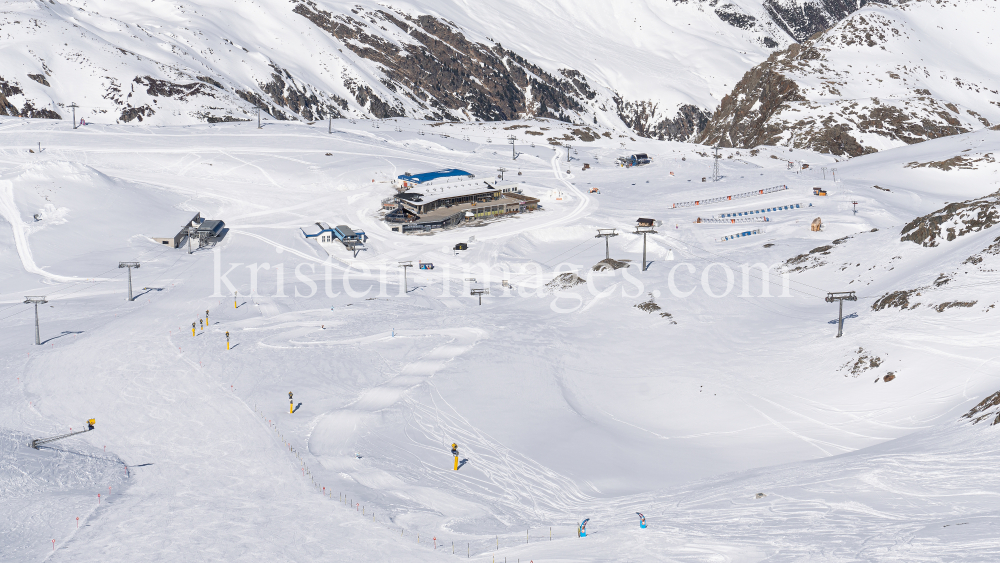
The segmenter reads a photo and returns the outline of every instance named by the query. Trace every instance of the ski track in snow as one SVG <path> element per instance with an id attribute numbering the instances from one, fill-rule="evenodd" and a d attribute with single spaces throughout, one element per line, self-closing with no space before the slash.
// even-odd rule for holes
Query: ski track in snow
<path id="1" fill-rule="evenodd" d="M 42 276 L 53 281 L 62 282 L 93 281 L 109 281 L 105 279 L 64 276 L 47 272 L 36 265 L 32 256 L 27 235 L 28 226 L 22 221 L 14 200 L 13 189 L 13 183 L 8 180 L 0 180 L 0 213 L 11 227 L 17 252 L 24 270 L 30 273 Z"/>

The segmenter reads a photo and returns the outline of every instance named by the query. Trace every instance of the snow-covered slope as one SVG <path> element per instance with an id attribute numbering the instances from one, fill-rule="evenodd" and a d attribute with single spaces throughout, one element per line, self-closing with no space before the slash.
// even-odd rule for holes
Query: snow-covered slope
<path id="1" fill-rule="evenodd" d="M 71 131 L 66 123 L 6 118 L 0 124 L 0 227 L 0 366 L 0 447 L 16 448 L 0 462 L 0 521 L 17 531 L 1 536 L 6 560 L 175 561 L 197 555 L 226 561 L 287 560 L 422 561 L 456 557 L 474 560 L 651 561 L 904 561 L 937 560 L 993 561 L 998 551 L 994 427 L 961 416 L 997 390 L 995 249 L 1000 132 L 984 130 L 892 149 L 849 160 L 797 149 L 722 150 L 720 182 L 704 182 L 713 160 L 697 145 L 639 139 L 626 149 L 651 153 L 653 165 L 627 169 L 614 166 L 621 140 L 578 136 L 578 128 L 555 121 L 435 124 L 400 118 L 396 128 L 338 119 L 329 135 L 324 124 L 267 122 L 158 127 L 95 124 Z M 427 235 L 396 234 L 377 215 L 396 174 L 456 166 L 487 179 L 502 167 L 544 206 L 541 211 Z M 195 213 L 225 220 L 230 232 L 215 249 L 185 253 L 149 239 L 171 235 Z M 329 254 L 303 235 L 317 220 L 365 229 L 369 250 Z M 57 434 L 91 417 L 98 428 L 50 450 L 28 451 L 24 438 Z M 612 272 L 592 271 L 606 250 L 595 229 L 618 227 L 609 254 L 632 265 Z M 700 218 L 764 209 L 767 223 L 698 223 Z M 859 298 L 844 305 L 844 337 L 836 338 L 837 305 L 823 301 L 829 291 L 851 291 Z M 42 346 L 33 346 L 33 310 L 21 301 L 29 294 L 49 297 L 40 312 Z M 649 268 L 642 272 L 643 238 L 631 232 L 637 216 L 658 221 L 645 246 Z M 120 259 L 141 261 L 132 278 L 139 298 L 129 303 Z M 513 161 L 504 137 L 512 132 L 541 141 L 519 144 Z M 570 270 L 587 281 L 558 288 L 548 282 Z M 436 268 L 404 272 L 400 261 L 433 263 Z M 467 462 L 452 470 L 451 442 Z M 800 172 L 788 169 L 786 158 L 811 164 Z M 582 519 L 591 518 L 587 538 L 576 537 Z M 479 306 L 472 285 L 491 289 Z M 636 511 L 648 516 L 649 528 L 640 531 Z M 574 146 L 552 150 L 548 137 Z M 209 310 L 208 327 L 190 333 Z"/>
<path id="2" fill-rule="evenodd" d="M 749 71 L 726 97 L 699 138 L 703 142 L 740 147 L 777 144 L 853 156 L 1000 124 L 1000 73 L 991 62 L 991 54 L 998 50 L 997 22 L 999 17 L 997 3 L 987 0 L 962 0 L 947 2 L 901 2 L 898 7 L 871 5 L 857 12 L 818 37 L 772 54 L 767 61 Z"/>
<path id="3" fill-rule="evenodd" d="M 0 115 L 70 119 L 72 102 L 80 105 L 76 115 L 95 122 L 173 124 L 255 118 L 257 104 L 279 119 L 321 120 L 330 117 L 410 117 L 453 120 L 489 120 L 545 116 L 621 129 L 627 127 L 641 135 L 686 140 L 699 131 L 719 100 L 748 68 L 764 60 L 771 48 L 784 47 L 805 33 L 830 24 L 858 7 L 856 3 L 810 0 L 713 2 L 640 0 L 626 4 L 596 0 L 545 2 L 518 0 L 484 3 L 414 1 L 388 6 L 368 0 L 358 2 L 261 0 L 254 3 L 212 0 L 123 3 L 110 0 L 10 1 L 0 11 L 0 95 Z"/>

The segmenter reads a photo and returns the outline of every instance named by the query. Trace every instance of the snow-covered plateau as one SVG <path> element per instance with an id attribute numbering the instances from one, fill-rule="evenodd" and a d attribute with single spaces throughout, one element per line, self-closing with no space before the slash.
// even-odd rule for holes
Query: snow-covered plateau
<path id="1" fill-rule="evenodd" d="M 0 178 L 3 383 L 0 387 L 0 558 L 4 561 L 327 561 L 500 560 L 583 561 L 993 561 L 1000 552 L 995 414 L 989 403 L 971 419 L 962 416 L 1000 388 L 996 351 L 997 200 L 999 132 L 983 130 L 849 159 L 781 147 L 722 151 L 717 183 L 704 146 L 627 139 L 627 152 L 647 151 L 653 164 L 623 169 L 613 162 L 623 151 L 619 139 L 575 140 L 573 126 L 554 121 L 438 125 L 406 119 L 315 124 L 278 122 L 175 126 L 88 125 L 75 129 L 60 121 L 6 118 L 1 124 Z M 394 232 L 378 215 L 397 175 L 455 167 L 489 181 L 506 168 L 504 182 L 539 200 L 541 209 L 424 234 Z M 224 220 L 228 233 L 213 245 L 173 248 L 151 239 L 172 236 L 195 215 Z M 358 254 L 306 238 L 319 221 L 366 231 L 368 242 Z M 92 417 L 96 429 L 32 450 L 29 441 L 80 429 Z M 618 229 L 608 253 L 629 267 L 594 271 L 605 256 L 604 228 Z M 643 237 L 633 233 L 637 217 L 655 219 L 642 271 Z M 837 338 L 838 305 L 825 297 L 853 290 L 858 300 L 844 302 L 843 337 Z M 40 346 L 34 344 L 34 309 L 24 298 L 39 295 Z M 135 261 L 132 302 L 121 261 Z M 457 443 L 462 465 L 454 471 L 451 443 Z M 517 135 L 516 161 L 505 137 Z M 561 138 L 563 147 L 529 139 Z"/>

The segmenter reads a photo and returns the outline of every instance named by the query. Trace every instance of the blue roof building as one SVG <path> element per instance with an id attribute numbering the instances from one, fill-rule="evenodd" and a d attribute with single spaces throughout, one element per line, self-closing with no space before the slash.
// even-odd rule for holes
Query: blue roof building
<path id="1" fill-rule="evenodd" d="M 444 178 L 463 177 L 467 177 L 472 178 L 474 175 L 466 171 L 458 169 L 445 169 L 441 170 L 416 174 L 411 175 L 405 174 L 398 176 L 397 180 L 408 182 L 415 184 L 421 184 Z"/>

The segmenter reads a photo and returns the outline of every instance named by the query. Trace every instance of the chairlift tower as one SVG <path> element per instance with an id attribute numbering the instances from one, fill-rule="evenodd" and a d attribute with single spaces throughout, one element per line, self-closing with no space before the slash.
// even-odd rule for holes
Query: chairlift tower
<path id="1" fill-rule="evenodd" d="M 713 166 L 712 181 L 715 182 L 719 181 L 720 177 L 719 168 L 719 161 L 720 157 L 719 153 L 720 147 L 717 145 L 713 147 L 714 154 L 713 159 Z"/>
<path id="2" fill-rule="evenodd" d="M 192 239 L 196 233 L 197 227 L 193 225 L 189 225 L 187 232 L 188 248 L 189 254 L 193 254 L 192 243 Z"/>
<path id="3" fill-rule="evenodd" d="M 407 278 L 407 268 L 412 267 L 412 261 L 407 261 L 405 262 L 399 262 L 399 266 L 403 268 L 404 274 L 404 295 L 408 293 Z"/>
<path id="4" fill-rule="evenodd" d="M 516 151 L 516 136 L 512 135 L 507 138 L 509 142 L 512 146 L 512 160 L 516 160 L 517 156 Z"/>
<path id="5" fill-rule="evenodd" d="M 823 178 L 825 181 L 825 173 L 827 169 L 826 167 L 821 167 L 821 170 L 823 174 Z"/>
<path id="6" fill-rule="evenodd" d="M 134 301 L 132 288 L 132 284 L 131 271 L 133 268 L 137 269 L 141 266 L 139 262 L 119 262 L 119 268 L 128 268 L 128 301 Z"/>
<path id="7" fill-rule="evenodd" d="M 497 169 L 500 174 L 500 180 L 503 181 L 503 174 L 508 170 L 502 167 Z"/>
<path id="8" fill-rule="evenodd" d="M 643 237 L 643 256 L 642 271 L 646 272 L 647 268 L 646 251 L 647 247 L 646 242 L 646 236 L 649 234 L 655 234 L 657 233 L 652 226 L 636 226 L 635 230 L 632 234 L 641 234 Z"/>
<path id="9" fill-rule="evenodd" d="M 609 238 L 613 237 L 618 236 L 617 229 L 611 228 L 607 229 L 598 229 L 598 233 L 594 238 L 599 238 L 604 237 L 606 242 L 606 259 L 610 259 L 609 246 Z"/>
<path id="10" fill-rule="evenodd" d="M 858 301 L 854 291 L 850 291 L 848 292 L 830 292 L 825 299 L 826 302 L 832 303 L 835 301 L 839 301 L 839 307 L 838 330 L 837 338 L 842 337 L 843 319 L 843 300 L 852 301 Z"/>
<path id="11" fill-rule="evenodd" d="M 68 107 L 72 108 L 73 122 L 73 129 L 77 129 L 78 127 L 77 122 L 75 116 L 75 109 L 80 106 L 78 106 L 75 102 L 72 102 Z"/>
<path id="12" fill-rule="evenodd" d="M 567 144 L 566 146 L 567 152 L 567 162 L 569 162 L 571 161 L 570 150 L 572 149 L 571 145 Z"/>
<path id="13" fill-rule="evenodd" d="M 35 314 L 35 345 L 40 345 L 39 317 L 38 316 L 38 305 L 47 303 L 45 296 L 26 296 L 24 303 L 27 304 L 34 304 Z"/>
<path id="14" fill-rule="evenodd" d="M 489 288 L 472 288 L 470 291 L 470 295 L 474 296 L 478 296 L 480 307 L 482 304 L 482 295 L 486 294 L 487 296 L 489 293 Z"/>

